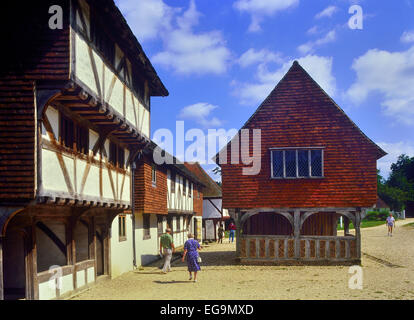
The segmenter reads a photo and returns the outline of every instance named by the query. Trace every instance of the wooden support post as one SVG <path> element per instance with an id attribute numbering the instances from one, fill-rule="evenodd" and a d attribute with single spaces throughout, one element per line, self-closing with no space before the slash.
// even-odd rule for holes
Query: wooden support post
<path id="1" fill-rule="evenodd" d="M 91 252 L 90 253 L 91 259 L 94 259 L 94 279 L 96 282 L 97 274 L 97 264 L 96 245 L 96 228 L 95 217 L 91 217 L 91 222 L 90 227 L 91 231 L 92 243 L 90 249 Z"/>
<path id="2" fill-rule="evenodd" d="M 345 235 L 349 234 L 349 224 L 350 222 L 348 217 L 344 216 L 343 215 L 344 229 L 344 235 Z"/>
<path id="3" fill-rule="evenodd" d="M 76 246 L 74 234 L 76 226 L 76 221 L 74 217 L 71 217 L 70 222 L 70 240 L 71 246 L 70 244 L 71 252 L 71 260 L 73 267 L 73 275 L 72 273 L 73 279 L 73 289 L 76 290 L 77 288 L 77 281 L 76 266 L 75 268 L 76 262 Z"/>
<path id="4" fill-rule="evenodd" d="M 3 272 L 3 250 L 2 248 L 3 238 L 4 237 L 0 236 L 0 300 L 4 300 L 4 289 Z"/>
<path id="5" fill-rule="evenodd" d="M 356 244 L 357 255 L 357 259 L 361 259 L 361 235 L 360 231 L 361 217 L 361 210 L 362 209 L 358 208 L 357 209 L 355 212 L 355 222 Z"/>
<path id="6" fill-rule="evenodd" d="M 33 299 L 35 300 L 39 300 L 39 284 L 37 276 L 38 271 L 37 264 L 37 253 L 36 226 L 36 221 L 33 219 L 32 223 L 31 232 L 32 245 L 31 250 L 32 265 L 33 287 Z"/>
<path id="7" fill-rule="evenodd" d="M 240 231 L 241 225 L 241 214 L 240 209 L 236 209 L 235 213 L 236 229 L 236 257 L 239 258 L 240 258 L 240 240 L 241 229 Z"/>
<path id="8" fill-rule="evenodd" d="M 300 216 L 300 212 L 299 210 L 295 210 L 294 213 L 294 239 L 295 237 L 294 246 L 294 252 L 295 258 L 299 259 L 300 257 L 300 220 L 301 222 Z"/>

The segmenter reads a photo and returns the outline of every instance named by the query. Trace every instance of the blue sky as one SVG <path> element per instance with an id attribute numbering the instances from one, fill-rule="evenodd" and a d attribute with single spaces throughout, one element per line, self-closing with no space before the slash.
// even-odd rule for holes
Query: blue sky
<path id="1" fill-rule="evenodd" d="M 273 88 L 296 59 L 334 99 L 367 136 L 390 154 L 377 162 L 383 175 L 387 176 L 390 165 L 402 152 L 414 157 L 414 0 L 383 1 L 371 0 L 352 1 L 348 0 L 317 1 L 289 0 L 115 0 L 171 95 L 166 98 L 152 98 L 151 119 L 151 133 L 160 128 L 167 128 L 175 132 L 176 121 L 185 120 L 185 129 L 199 128 L 205 131 L 209 128 L 239 129 Z M 363 30 L 350 29 L 347 22 L 353 15 L 348 12 L 352 5 L 359 5 L 363 12 Z M 214 165 L 205 165 L 206 170 L 210 173 Z"/>

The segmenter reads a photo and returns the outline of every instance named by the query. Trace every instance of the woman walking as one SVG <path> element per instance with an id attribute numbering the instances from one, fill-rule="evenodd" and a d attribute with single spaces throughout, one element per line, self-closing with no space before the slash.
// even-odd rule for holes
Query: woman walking
<path id="1" fill-rule="evenodd" d="M 182 260 L 183 263 L 185 259 L 187 256 L 187 261 L 188 269 L 190 276 L 189 280 L 193 280 L 192 273 L 193 271 L 194 275 L 194 282 L 197 282 L 197 272 L 201 270 L 198 260 L 199 255 L 197 250 L 201 250 L 201 247 L 197 240 L 195 240 L 192 234 L 188 234 L 188 240 L 185 242 L 184 247 L 184 254 Z"/>

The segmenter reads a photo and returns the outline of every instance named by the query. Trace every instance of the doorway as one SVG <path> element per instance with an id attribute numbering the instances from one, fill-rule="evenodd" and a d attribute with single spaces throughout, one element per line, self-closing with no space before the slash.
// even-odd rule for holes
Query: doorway
<path id="1" fill-rule="evenodd" d="M 3 260 L 4 296 L 4 300 L 18 300 L 26 298 L 26 251 L 25 238 L 22 231 L 8 230 L 4 239 L 3 246 Z"/>

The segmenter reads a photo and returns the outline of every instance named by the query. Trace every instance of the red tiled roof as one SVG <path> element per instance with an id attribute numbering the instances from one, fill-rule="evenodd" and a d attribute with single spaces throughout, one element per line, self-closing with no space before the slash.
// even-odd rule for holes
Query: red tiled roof
<path id="1" fill-rule="evenodd" d="M 204 198 L 218 198 L 222 196 L 222 192 L 221 188 L 205 171 L 200 165 L 198 162 L 194 163 L 191 163 L 185 162 L 185 166 L 206 186 L 203 189 L 203 194 Z"/>

